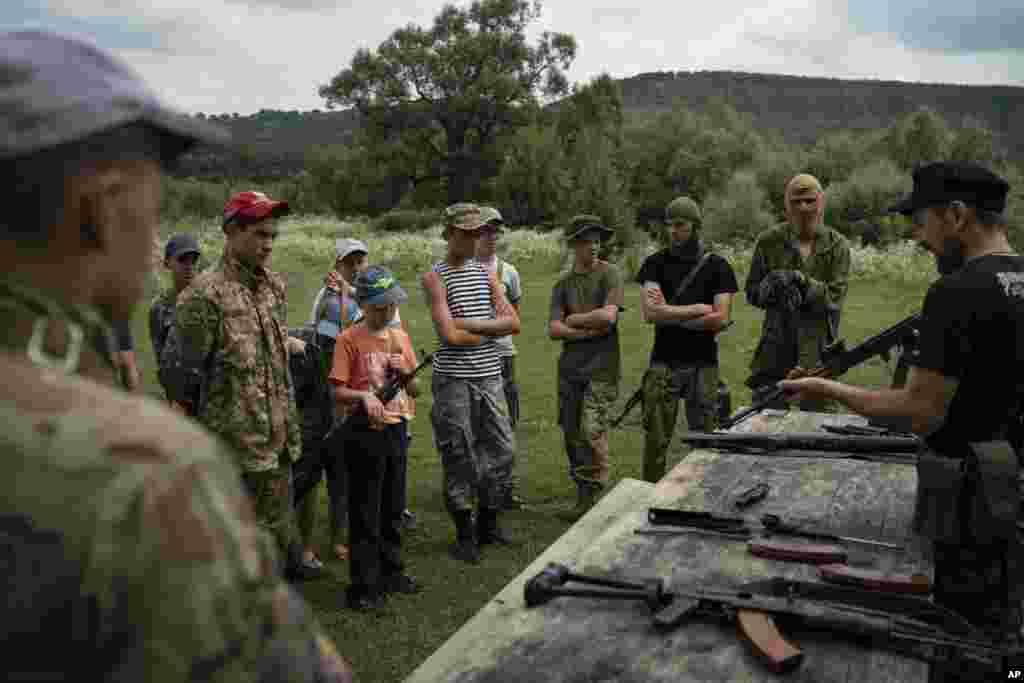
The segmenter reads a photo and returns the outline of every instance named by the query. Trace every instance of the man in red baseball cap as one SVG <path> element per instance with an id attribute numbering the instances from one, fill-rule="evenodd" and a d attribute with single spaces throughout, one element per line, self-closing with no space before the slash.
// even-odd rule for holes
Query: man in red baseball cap
<path id="1" fill-rule="evenodd" d="M 288 363 L 288 353 L 302 351 L 302 341 L 288 337 L 286 311 L 285 278 L 269 269 L 273 244 L 279 233 L 275 219 L 289 213 L 288 202 L 272 199 L 260 192 L 248 191 L 235 194 L 224 207 L 222 227 L 227 240 L 221 263 L 199 275 L 178 298 L 175 327 L 180 347 L 180 377 L 202 376 L 196 418 L 236 450 L 243 480 L 255 504 L 258 521 L 275 537 L 286 560 L 285 573 L 291 579 L 307 579 L 319 574 L 302 565 L 300 544 L 290 501 L 291 466 L 301 455 L 301 430 Z M 171 394 L 172 401 L 185 399 Z"/>

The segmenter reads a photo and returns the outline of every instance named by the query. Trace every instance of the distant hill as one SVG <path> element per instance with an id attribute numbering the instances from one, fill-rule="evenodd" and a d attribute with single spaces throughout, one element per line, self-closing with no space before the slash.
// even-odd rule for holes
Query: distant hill
<path id="1" fill-rule="evenodd" d="M 646 73 L 620 80 L 627 116 L 638 117 L 668 110 L 679 97 L 694 109 L 701 109 L 711 97 L 723 97 L 739 111 L 751 115 L 759 128 L 777 131 L 787 142 L 807 144 L 823 133 L 840 129 L 863 130 L 884 128 L 903 115 L 925 105 L 940 112 L 951 126 L 959 126 L 968 115 L 981 121 L 996 134 L 997 143 L 1011 159 L 1024 160 L 1024 96 L 1024 87 L 929 84 L 888 81 L 850 80 L 720 71 Z M 355 111 L 314 111 L 310 112 L 263 110 L 251 116 L 214 115 L 205 117 L 231 129 L 236 149 L 234 153 L 198 151 L 184 159 L 179 174 L 201 176 L 242 175 L 281 176 L 301 171 L 307 150 L 318 146 L 348 143 L 359 124 Z"/>

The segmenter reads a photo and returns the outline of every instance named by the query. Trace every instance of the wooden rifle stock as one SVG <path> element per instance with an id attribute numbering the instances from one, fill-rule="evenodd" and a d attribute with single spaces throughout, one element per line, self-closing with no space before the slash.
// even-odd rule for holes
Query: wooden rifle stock
<path id="1" fill-rule="evenodd" d="M 803 652 L 782 635 L 770 614 L 758 611 L 739 609 L 736 617 L 738 630 L 744 639 L 752 648 L 754 652 L 773 673 L 787 673 L 799 667 L 803 660 Z"/>

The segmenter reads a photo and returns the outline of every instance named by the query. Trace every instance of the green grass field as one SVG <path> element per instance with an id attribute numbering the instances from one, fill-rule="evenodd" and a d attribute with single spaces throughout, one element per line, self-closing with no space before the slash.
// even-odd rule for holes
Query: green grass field
<path id="1" fill-rule="evenodd" d="M 517 429 L 518 461 L 516 468 L 529 509 L 504 514 L 504 523 L 522 543 L 515 548 L 488 548 L 480 565 L 472 567 L 448 558 L 446 551 L 454 530 L 442 503 L 440 463 L 432 444 L 429 390 L 418 401 L 409 461 L 409 506 L 419 518 L 419 527 L 405 536 L 404 553 L 409 570 L 425 587 L 419 596 L 393 596 L 382 611 L 370 615 L 343 610 L 343 590 L 347 582 L 347 564 L 328 559 L 325 508 L 318 529 L 331 577 L 299 586 L 323 625 L 355 667 L 360 683 L 401 681 L 568 527 L 552 514 L 575 501 L 556 420 L 555 368 L 560 345 L 548 339 L 546 332 L 549 297 L 563 254 L 554 238 L 523 231 L 507 235 L 508 257 L 519 269 L 523 279 L 522 332 L 517 339 L 517 374 L 521 389 L 522 419 Z M 354 235 L 369 240 L 371 263 L 386 262 L 394 268 L 411 298 L 401 311 L 417 350 L 434 348 L 436 340 L 416 277 L 443 247 L 435 235 L 426 237 L 405 235 L 367 236 L 363 226 L 316 217 L 287 220 L 274 256 L 273 269 L 286 274 L 289 284 L 289 326 L 303 324 L 326 269 L 333 261 L 333 238 Z M 931 257 L 900 247 L 888 254 L 855 249 L 854 276 L 842 320 L 841 334 L 850 346 L 916 311 L 932 277 Z M 762 314 L 738 295 L 732 312 L 736 324 L 720 338 L 721 375 L 732 391 L 734 409 L 749 402 L 749 391 L 743 384 L 760 329 Z M 620 406 L 637 386 L 648 359 L 654 332 L 639 317 L 639 286 L 630 283 L 625 292 L 627 310 L 620 318 L 623 370 Z M 640 477 L 643 433 L 636 414 L 611 436 L 612 480 Z M 146 393 L 160 396 L 146 323 L 148 302 L 138 310 L 133 324 Z M 163 235 L 186 230 L 200 233 L 208 263 L 224 243 L 215 225 L 183 223 L 164 226 Z M 870 386 L 888 385 L 890 369 L 876 359 L 848 373 L 847 381 Z M 750 255 L 725 251 L 736 266 L 741 287 Z M 685 454 L 675 446 L 670 466 Z"/>

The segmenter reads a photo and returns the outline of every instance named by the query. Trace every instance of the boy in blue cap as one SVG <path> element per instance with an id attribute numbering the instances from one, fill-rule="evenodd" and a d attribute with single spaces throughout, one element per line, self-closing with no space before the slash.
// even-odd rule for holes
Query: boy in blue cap
<path id="1" fill-rule="evenodd" d="M 344 406 L 348 415 L 339 438 L 347 472 L 350 561 L 351 584 L 346 593 L 346 607 L 360 610 L 378 607 L 388 592 L 414 593 L 420 591 L 416 581 L 404 573 L 400 552 L 403 473 L 407 421 L 413 417 L 419 388 L 411 373 L 418 363 L 408 332 L 389 323 L 407 296 L 390 270 L 375 265 L 356 275 L 354 284 L 357 302 L 364 314 L 362 322 L 348 328 L 338 337 L 332 370 L 328 378 L 334 387 L 336 401 Z M 385 404 L 378 399 L 378 391 L 395 378 L 401 379 L 402 387 L 394 397 Z"/>

